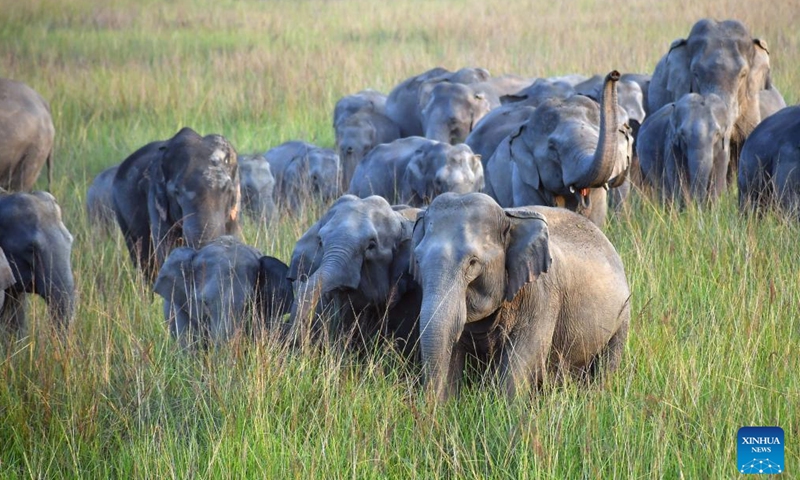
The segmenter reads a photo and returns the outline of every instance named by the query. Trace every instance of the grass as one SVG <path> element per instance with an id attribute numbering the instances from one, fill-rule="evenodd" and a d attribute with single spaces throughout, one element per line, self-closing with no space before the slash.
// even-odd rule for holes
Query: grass
<path id="1" fill-rule="evenodd" d="M 402 79 L 432 67 L 484 66 L 495 74 L 512 73 L 529 76 L 619 71 L 650 72 L 673 39 L 684 36 L 699 17 L 738 18 L 769 43 L 775 83 L 791 105 L 798 102 L 800 40 L 796 4 L 783 0 L 762 7 L 740 0 L 700 0 L 665 3 L 634 0 L 623 5 L 606 0 L 571 2 L 402 1 L 120 1 L 100 4 L 85 0 L 0 0 L 0 75 L 25 81 L 50 101 L 58 134 L 54 191 L 75 240 L 72 262 L 80 294 L 77 318 L 66 342 L 55 339 L 40 299 L 32 303 L 29 337 L 0 345 L 0 478 L 75 478 L 728 478 L 736 476 L 736 430 L 743 425 L 780 425 L 786 432 L 787 475 L 795 477 L 800 458 L 795 440 L 800 434 L 800 360 L 796 350 L 800 336 L 799 224 L 769 215 L 762 219 L 740 217 L 733 190 L 715 208 L 670 212 L 636 194 L 627 212 L 611 219 L 606 232 L 623 257 L 633 294 L 632 328 L 622 367 L 605 388 L 582 389 L 571 385 L 531 398 L 507 401 L 491 388 L 471 387 L 456 401 L 434 408 L 420 397 L 415 375 L 388 352 L 360 362 L 334 350 L 294 356 L 268 338 L 194 356 L 178 352 L 163 323 L 161 305 L 132 269 L 120 237 L 100 237 L 87 223 L 82 206 L 90 178 L 147 142 L 169 137 L 186 124 L 203 133 L 224 133 L 241 152 L 263 151 L 291 138 L 333 145 L 332 112 L 336 99 L 367 87 L 387 92 Z M 244 240 L 287 262 L 295 242 L 319 212 L 269 225 L 245 225 Z"/>

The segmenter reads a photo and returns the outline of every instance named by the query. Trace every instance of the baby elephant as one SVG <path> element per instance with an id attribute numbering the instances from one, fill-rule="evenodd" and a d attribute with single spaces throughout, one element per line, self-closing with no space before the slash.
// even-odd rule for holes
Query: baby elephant
<path id="1" fill-rule="evenodd" d="M 46 301 L 53 324 L 64 333 L 74 317 L 76 301 L 75 286 L 71 265 L 72 236 L 62 221 L 60 206 L 51 194 L 43 192 L 5 194 L 0 188 L 0 291 L 0 326 L 0 330 L 5 329 L 16 335 L 26 328 L 25 313 L 28 295 L 36 293 Z"/>
<path id="2" fill-rule="evenodd" d="M 199 250 L 183 247 L 173 250 L 162 267 L 154 287 L 155 292 L 165 299 L 164 313 L 169 325 L 170 333 L 185 347 L 206 343 L 219 344 L 226 342 L 239 332 L 257 333 L 260 329 L 290 310 L 293 300 L 291 285 L 287 278 L 288 267 L 277 259 L 263 255 L 256 249 L 243 244 L 233 236 L 221 236 Z"/>
<path id="3" fill-rule="evenodd" d="M 420 318 L 420 343 L 426 384 L 437 397 L 444 398 L 453 393 L 463 372 L 466 356 L 476 357 L 496 366 L 509 396 L 569 373 L 588 379 L 614 370 L 619 364 L 627 336 L 630 317 L 630 292 L 623 265 L 618 253 L 599 229 L 586 218 L 562 208 L 532 207 L 502 209 L 491 197 L 478 193 L 459 195 L 449 193 L 437 197 L 425 212 L 418 215 L 412 238 L 415 276 L 423 291 Z"/>
<path id="4" fill-rule="evenodd" d="M 274 216 L 276 209 L 273 196 L 275 180 L 271 172 L 270 165 L 262 155 L 243 155 L 239 157 L 242 210 L 256 221 L 270 221 Z"/>
<path id="5" fill-rule="evenodd" d="M 350 186 L 349 193 L 364 198 L 373 195 L 378 195 L 395 204 L 401 203 L 417 207 L 429 204 L 436 196 L 446 192 L 466 193 L 480 191 L 484 186 L 484 174 L 480 156 L 474 154 L 467 144 L 452 145 L 420 137 L 407 137 L 391 143 L 378 146 L 363 159 L 357 168 Z"/>

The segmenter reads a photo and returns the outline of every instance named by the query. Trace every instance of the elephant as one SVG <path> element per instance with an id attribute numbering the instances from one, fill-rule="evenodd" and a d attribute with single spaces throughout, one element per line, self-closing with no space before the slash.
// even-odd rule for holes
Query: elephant
<path id="1" fill-rule="evenodd" d="M 185 348 L 208 344 L 219 345 L 228 341 L 238 333 L 256 334 L 275 324 L 280 324 L 282 315 L 290 312 L 293 301 L 292 287 L 287 278 L 288 266 L 279 260 L 263 254 L 232 236 L 220 236 L 198 249 L 179 247 L 172 251 L 160 271 L 154 286 L 154 292 L 164 299 L 164 313 L 171 334 Z"/>
<path id="2" fill-rule="evenodd" d="M 286 210 L 296 215 L 302 211 L 310 199 L 314 199 L 327 203 L 337 198 L 341 190 L 340 185 L 340 158 L 332 149 L 325 149 L 309 143 L 300 141 L 288 141 L 269 150 L 264 154 L 275 180 L 274 198 L 279 209 Z"/>
<path id="3" fill-rule="evenodd" d="M 357 168 L 348 193 L 364 198 L 373 195 L 379 195 L 393 203 L 402 203 L 417 207 L 427 204 L 437 195 L 447 191 L 453 191 L 463 193 L 482 190 L 484 183 L 483 169 L 479 157 L 465 144 L 452 145 L 419 137 L 408 137 L 377 147 L 363 159 Z"/>
<path id="4" fill-rule="evenodd" d="M 533 107 L 537 107 L 546 101 L 554 98 L 565 99 L 575 94 L 575 84 L 560 79 L 546 78 L 537 78 L 528 86 L 512 94 L 501 96 L 500 100 L 503 105 L 514 104 L 518 103 Z M 586 81 L 585 77 L 579 77 L 574 80 Z"/>
<path id="5" fill-rule="evenodd" d="M 224 235 L 235 235 L 239 233 L 239 213 L 241 200 L 240 181 L 236 150 L 223 136 L 214 134 L 203 137 L 190 128 L 185 127 L 169 140 L 152 142 L 140 148 L 121 163 L 113 182 L 113 197 L 116 216 L 134 265 L 143 270 L 148 280 L 154 280 L 168 253 L 180 242 L 191 248 L 199 248 L 214 238 Z"/>
<path id="6" fill-rule="evenodd" d="M 800 135 L 800 104 L 782 109 L 767 118 L 756 127 L 746 141 L 742 150 L 738 175 L 739 207 L 742 212 L 755 211 L 760 214 L 767 208 L 775 206 L 800 220 Z"/>
<path id="7" fill-rule="evenodd" d="M 536 108 L 519 102 L 503 105 L 492 110 L 477 123 L 464 142 L 469 146 L 476 155 L 480 155 L 483 167 L 486 168 L 486 164 L 504 138 L 522 126 L 530 117 Z"/>
<path id="8" fill-rule="evenodd" d="M 73 237 L 62 221 L 61 210 L 54 197 L 47 192 L 35 191 L 31 193 L 23 192 L 0 194 L 0 246 L 7 264 L 0 258 L 0 285 L 4 291 L 4 305 L 0 306 L 0 328 L 4 328 L 13 333 L 21 333 L 26 327 L 25 312 L 28 294 L 37 294 L 45 300 L 51 320 L 60 332 L 66 332 L 74 317 L 76 302 L 75 284 L 71 264 L 71 256 Z M 13 276 L 9 281 L 9 269 Z"/>
<path id="9" fill-rule="evenodd" d="M 116 216 L 113 203 L 113 182 L 119 165 L 113 165 L 100 172 L 93 180 L 87 191 L 86 198 L 86 210 L 88 219 L 91 225 L 99 232 L 104 234 L 108 234 L 116 228 Z"/>
<path id="10" fill-rule="evenodd" d="M 343 118 L 335 125 L 336 147 L 341 162 L 342 176 L 341 185 L 343 191 L 347 189 L 357 165 L 375 146 L 382 144 L 389 143 L 400 138 L 400 129 L 393 121 L 383 114 L 373 110 L 364 109 Z"/>
<path id="11" fill-rule="evenodd" d="M 52 185 L 52 173 L 55 130 L 48 102 L 26 84 L 8 79 L 0 78 L 0 188 L 12 191 L 27 191 L 32 188 L 43 166 L 47 162 L 48 176 L 48 191 Z"/>
<path id="12" fill-rule="evenodd" d="M 564 209 L 538 206 L 504 209 L 483 193 L 457 194 L 447 193 L 436 198 L 425 212 L 419 214 L 413 232 L 412 266 L 414 277 L 423 290 L 419 324 L 421 356 L 425 386 L 436 399 L 444 400 L 457 393 L 467 357 L 495 366 L 506 393 L 509 397 L 569 374 L 587 380 L 602 379 L 618 367 L 626 342 L 630 320 L 630 291 L 620 256 L 602 232 L 586 218 Z"/>
<path id="13" fill-rule="evenodd" d="M 386 115 L 386 104 L 387 96 L 380 92 L 371 89 L 367 89 L 354 94 L 345 96 L 338 100 L 334 108 L 333 121 L 334 128 L 336 128 L 341 121 L 358 112 L 365 111 L 370 111 L 382 115 Z"/>
<path id="14" fill-rule="evenodd" d="M 418 331 L 417 324 L 421 294 L 409 271 L 410 240 L 417 209 L 406 206 L 391 207 L 384 198 L 376 196 L 361 199 L 352 195 L 344 195 L 299 239 L 292 254 L 288 277 L 294 284 L 295 298 L 291 318 L 294 338 L 299 341 L 308 340 L 312 334 L 329 334 L 349 350 L 361 351 L 368 349 L 381 339 L 392 340 L 395 348 L 406 356 L 413 356 L 416 349 Z"/>
<path id="15" fill-rule="evenodd" d="M 240 177 L 241 198 L 243 211 L 256 221 L 270 221 L 276 215 L 276 206 L 274 200 L 274 194 L 275 180 L 271 172 L 270 166 L 262 154 L 243 155 L 238 158 Z"/>
<path id="16" fill-rule="evenodd" d="M 406 79 L 395 87 L 389 94 L 386 101 L 386 114 L 400 129 L 402 137 L 417 136 L 425 135 L 421 117 L 421 108 L 426 105 L 420 101 L 424 92 L 429 92 L 437 83 L 446 82 L 464 84 L 484 82 L 491 78 L 490 72 L 482 68 L 463 68 L 455 72 L 440 67 L 436 67 L 413 77 Z M 429 94 L 425 93 L 426 99 Z"/>
<path id="17" fill-rule="evenodd" d="M 500 105 L 500 98 L 492 85 L 485 82 L 468 84 L 462 84 L 446 81 L 433 84 L 429 83 L 420 90 L 420 118 L 425 138 L 453 144 L 463 143 L 478 121 L 492 110 Z"/>
<path id="18" fill-rule="evenodd" d="M 698 93 L 704 95 L 717 94 L 728 107 L 728 135 L 731 148 L 727 183 L 734 182 L 740 150 L 746 138 L 761 120 L 759 91 L 772 88 L 768 47 L 765 41 L 751 37 L 746 27 L 738 21 L 728 20 L 719 22 L 711 19 L 701 19 L 692 27 L 688 38 L 674 41 L 667 54 L 662 57 L 656 66 L 649 87 L 648 99 L 650 112 L 654 112 L 669 103 L 677 101 L 687 93 Z"/>
<path id="19" fill-rule="evenodd" d="M 620 73 L 613 71 L 606 76 L 601 104 L 581 95 L 574 95 L 565 99 L 550 99 L 532 113 L 528 121 L 503 140 L 487 164 L 485 191 L 504 207 L 532 205 L 559 206 L 581 213 L 600 227 L 604 222 L 607 210 L 607 189 L 621 186 L 626 179 L 632 155 L 632 141 L 629 127 L 619 121 L 624 117 L 618 106 L 616 85 Z"/>
<path id="20" fill-rule="evenodd" d="M 646 119 L 640 130 L 637 149 L 643 181 L 658 191 L 663 202 L 682 205 L 690 199 L 701 204 L 716 201 L 725 190 L 729 157 L 727 104 L 716 94 L 703 95 L 689 92 L 674 103 L 667 104 Z"/>

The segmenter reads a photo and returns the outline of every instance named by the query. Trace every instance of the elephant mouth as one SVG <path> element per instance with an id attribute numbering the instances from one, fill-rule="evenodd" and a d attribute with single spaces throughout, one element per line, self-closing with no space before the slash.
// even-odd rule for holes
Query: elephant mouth
<path id="1" fill-rule="evenodd" d="M 588 209 L 590 205 L 590 198 L 591 188 L 584 188 L 577 190 L 572 186 L 570 186 L 570 192 L 574 195 L 576 200 L 579 207 L 584 209 Z"/>

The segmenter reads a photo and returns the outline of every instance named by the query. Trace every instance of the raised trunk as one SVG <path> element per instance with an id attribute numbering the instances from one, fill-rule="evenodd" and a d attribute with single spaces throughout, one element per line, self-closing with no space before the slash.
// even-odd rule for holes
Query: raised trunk
<path id="1" fill-rule="evenodd" d="M 464 288 L 453 288 L 453 282 L 441 276 L 437 280 L 425 282 L 423 289 L 423 297 L 420 315 L 420 344 L 426 385 L 437 399 L 444 400 L 453 393 L 457 385 L 457 379 L 462 373 L 458 360 L 454 358 L 455 349 L 466 322 L 466 304 Z"/>
<path id="2" fill-rule="evenodd" d="M 620 75 L 618 71 L 612 71 L 605 78 L 602 92 L 600 117 L 599 136 L 597 148 L 592 156 L 586 156 L 579 161 L 577 167 L 574 171 L 564 171 L 564 184 L 574 190 L 579 190 L 589 188 L 597 188 L 605 185 L 615 174 L 615 170 L 625 170 L 617 166 L 623 164 L 619 143 L 619 123 L 617 85 Z"/>

